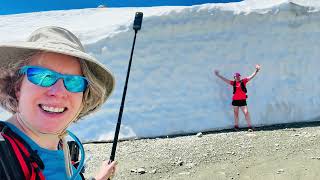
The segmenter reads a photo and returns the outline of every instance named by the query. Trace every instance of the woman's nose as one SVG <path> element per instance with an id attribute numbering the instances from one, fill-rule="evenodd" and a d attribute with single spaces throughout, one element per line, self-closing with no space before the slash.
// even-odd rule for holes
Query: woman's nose
<path id="1" fill-rule="evenodd" d="M 51 96 L 57 96 L 62 97 L 66 96 L 68 91 L 67 91 L 65 87 L 62 79 L 59 79 L 56 83 L 49 87 L 48 94 Z"/>

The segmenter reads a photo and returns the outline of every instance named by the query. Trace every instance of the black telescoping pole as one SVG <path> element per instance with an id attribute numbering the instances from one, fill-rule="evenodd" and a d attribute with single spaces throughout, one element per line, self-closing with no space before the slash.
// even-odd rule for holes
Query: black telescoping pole
<path id="1" fill-rule="evenodd" d="M 137 33 L 141 28 L 143 13 L 141 12 L 136 12 L 133 28 L 135 32 L 130 58 L 127 72 L 123 94 L 120 108 L 119 112 L 118 119 L 115 131 L 112 149 L 110 158 L 110 162 L 114 161 L 115 157 L 115 155 L 118 139 L 121 123 L 122 116 L 123 112 L 126 94 L 128 81 L 130 73 L 131 66 L 134 49 L 136 38 Z"/>

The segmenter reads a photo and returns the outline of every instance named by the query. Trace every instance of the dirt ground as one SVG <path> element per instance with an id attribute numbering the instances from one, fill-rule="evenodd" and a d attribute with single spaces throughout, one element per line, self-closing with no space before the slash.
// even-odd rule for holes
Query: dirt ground
<path id="1" fill-rule="evenodd" d="M 258 128 L 254 132 L 249 132 L 245 129 L 238 131 L 229 131 L 208 132 L 203 134 L 176 137 L 132 140 L 119 142 L 116 157 L 116 161 L 118 161 L 117 172 L 114 180 L 211 180 L 316 180 L 320 179 L 320 122 L 313 123 L 305 123 Z M 87 162 L 85 177 L 93 176 L 97 170 L 102 160 L 108 159 L 111 151 L 112 143 L 101 143 L 97 144 L 85 144 L 86 154 L 91 157 Z"/>

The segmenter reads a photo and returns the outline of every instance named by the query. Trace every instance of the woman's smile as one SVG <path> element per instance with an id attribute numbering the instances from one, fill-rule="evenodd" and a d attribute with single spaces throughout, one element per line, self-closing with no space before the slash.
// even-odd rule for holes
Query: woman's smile
<path id="1" fill-rule="evenodd" d="M 39 104 L 39 107 L 44 111 L 48 113 L 56 113 L 60 114 L 66 111 L 67 109 L 66 107 L 62 107 L 47 105 Z"/>

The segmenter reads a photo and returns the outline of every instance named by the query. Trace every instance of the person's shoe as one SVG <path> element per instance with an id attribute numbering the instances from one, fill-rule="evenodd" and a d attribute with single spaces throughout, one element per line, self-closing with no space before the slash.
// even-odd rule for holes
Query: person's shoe
<path id="1" fill-rule="evenodd" d="M 254 128 L 253 127 L 249 127 L 248 130 L 248 132 L 253 132 L 254 130 Z"/>
<path id="2" fill-rule="evenodd" d="M 234 131 L 239 131 L 240 130 L 238 126 L 234 126 Z"/>

